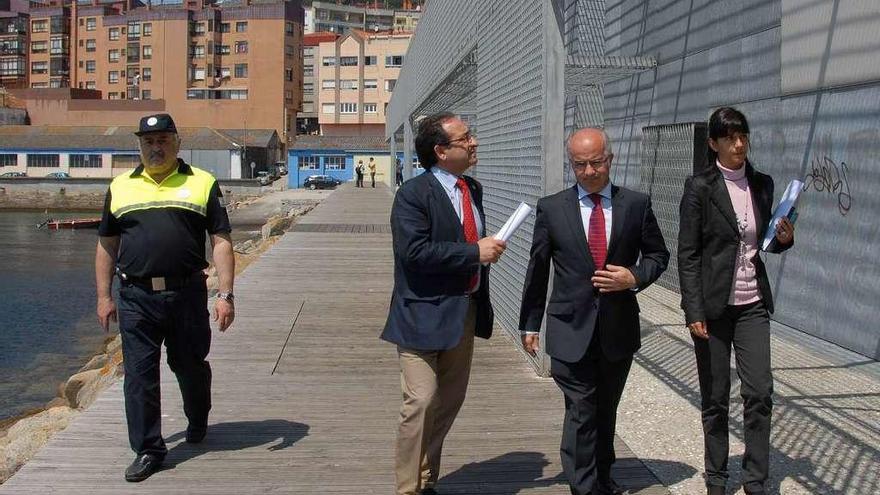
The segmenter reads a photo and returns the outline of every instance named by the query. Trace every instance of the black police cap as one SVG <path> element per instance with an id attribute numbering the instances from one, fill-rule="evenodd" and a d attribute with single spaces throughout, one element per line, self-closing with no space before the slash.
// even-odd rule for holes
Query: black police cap
<path id="1" fill-rule="evenodd" d="M 138 132 L 135 132 L 135 135 L 140 136 L 150 133 L 163 132 L 169 132 L 178 133 L 174 122 L 170 115 L 163 113 L 143 117 L 140 121 Z"/>

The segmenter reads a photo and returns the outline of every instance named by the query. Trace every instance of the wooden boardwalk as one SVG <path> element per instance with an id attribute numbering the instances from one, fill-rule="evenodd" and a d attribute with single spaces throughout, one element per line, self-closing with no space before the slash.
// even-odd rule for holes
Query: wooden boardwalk
<path id="1" fill-rule="evenodd" d="M 121 380 L 103 393 L 97 401 L 0 488 L 0 494 L 271 494 L 393 494 L 393 443 L 401 397 L 395 347 L 378 339 L 387 311 L 392 280 L 392 261 L 388 223 L 391 195 L 387 188 L 359 189 L 344 185 L 304 218 L 236 281 L 237 319 L 232 329 L 224 334 L 215 333 L 210 360 L 214 371 L 213 406 L 207 439 L 200 445 L 185 444 L 182 433 L 186 425 L 175 378 L 165 366 L 162 376 L 163 427 L 169 447 L 165 469 L 139 485 L 124 482 L 122 473 L 134 455 L 128 448 L 124 417 Z M 477 340 L 468 398 L 446 442 L 439 492 L 453 494 L 569 494 L 561 472 L 558 451 L 562 414 L 562 396 L 551 380 L 536 377 L 500 329 L 491 341 Z M 632 494 L 651 495 L 668 493 L 620 441 L 615 476 Z"/>

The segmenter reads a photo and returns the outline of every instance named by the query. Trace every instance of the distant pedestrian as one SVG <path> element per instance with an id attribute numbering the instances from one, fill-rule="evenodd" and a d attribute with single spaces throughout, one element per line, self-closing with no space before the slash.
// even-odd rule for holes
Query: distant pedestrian
<path id="1" fill-rule="evenodd" d="M 403 183 L 403 169 L 402 164 L 400 159 L 396 159 L 396 184 L 399 188 Z"/>
<path id="2" fill-rule="evenodd" d="M 694 344 L 700 388 L 704 440 L 705 478 L 708 495 L 724 495 L 728 476 L 729 434 L 730 354 L 732 345 L 735 350 L 737 371 L 742 383 L 745 451 L 742 460 L 743 471 L 741 483 L 746 494 L 764 494 L 769 472 L 769 447 L 773 387 L 771 370 L 769 313 L 774 309 L 767 272 L 759 255 L 759 243 L 764 237 L 770 220 L 774 186 L 773 178 L 756 170 L 747 158 L 749 147 L 749 128 L 745 115 L 728 107 L 715 110 L 709 120 L 709 166 L 702 172 L 686 179 L 680 206 L 680 230 L 678 240 L 678 257 L 682 307 Z M 784 252 L 794 244 L 794 227 L 784 218 L 775 231 L 776 245 L 772 252 Z"/>
<path id="3" fill-rule="evenodd" d="M 106 332 L 110 321 L 117 319 L 117 306 L 111 295 L 114 272 L 119 279 L 118 315 L 124 361 L 124 398 L 130 446 L 138 455 L 125 472 L 125 480 L 132 482 L 143 481 L 160 468 L 167 451 L 161 430 L 160 389 L 160 357 L 164 340 L 168 364 L 177 377 L 188 422 L 184 439 L 189 443 L 200 443 L 207 433 L 208 415 L 211 408 L 211 368 L 206 358 L 209 352 L 211 336 L 207 304 L 205 241 L 207 231 L 213 247 L 212 256 L 218 275 L 219 291 L 214 307 L 214 319 L 219 322 L 219 331 L 225 331 L 234 320 L 233 290 L 234 260 L 227 212 L 220 202 L 221 192 L 213 175 L 179 160 L 180 139 L 170 114 L 159 114 L 141 118 L 138 133 L 141 164 L 132 171 L 117 176 L 112 182 L 106 196 L 96 253 L 97 317 Z"/>
<path id="4" fill-rule="evenodd" d="M 363 187 L 364 171 L 364 166 L 362 160 L 358 160 L 358 164 L 355 169 L 356 175 L 356 187 Z"/>
<path id="5" fill-rule="evenodd" d="M 375 182 L 376 168 L 376 164 L 373 157 L 370 157 L 369 160 L 368 166 L 370 173 L 372 186 L 374 189 L 376 184 Z"/>

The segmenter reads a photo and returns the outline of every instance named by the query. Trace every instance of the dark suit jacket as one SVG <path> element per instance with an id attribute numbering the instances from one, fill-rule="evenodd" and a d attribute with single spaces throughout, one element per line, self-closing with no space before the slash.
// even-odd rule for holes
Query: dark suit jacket
<path id="1" fill-rule="evenodd" d="M 537 331 L 540 327 L 544 314 L 551 259 L 554 267 L 553 291 L 547 305 L 546 351 L 551 357 L 568 362 L 576 362 L 584 356 L 595 332 L 599 332 L 600 349 L 608 359 L 614 361 L 631 356 L 640 346 L 639 309 L 635 292 L 631 290 L 600 294 L 590 280 L 596 268 L 589 250 L 580 212 L 577 186 L 538 200 L 530 262 L 525 281 L 520 317 L 520 330 Z M 647 195 L 612 185 L 612 227 L 606 263 L 627 267 L 634 273 L 639 291 L 654 282 L 667 267 L 669 254 Z"/>
<path id="2" fill-rule="evenodd" d="M 455 347 L 461 339 L 470 297 L 475 298 L 477 305 L 476 335 L 485 338 L 491 337 L 494 316 L 489 297 L 489 267 L 479 264 L 479 250 L 476 244 L 466 242 L 462 225 L 443 187 L 433 173 L 427 171 L 419 176 L 405 182 L 395 196 L 391 216 L 394 257 L 394 286 L 388 318 L 381 338 L 407 348 L 419 350 L 443 350 Z M 464 175 L 484 226 L 486 225 L 482 204 L 482 186 L 474 179 Z M 466 294 L 471 278 L 480 269 L 481 281 L 478 290 L 472 295 Z"/>
<path id="3" fill-rule="evenodd" d="M 713 165 L 701 173 L 686 179 L 683 195 L 680 204 L 680 228 L 678 242 L 678 266 L 682 300 L 681 305 L 685 312 L 686 323 L 719 318 L 726 308 L 732 287 L 736 260 L 740 244 L 740 235 L 733 206 L 721 172 Z M 746 174 L 752 198 L 754 213 L 758 228 L 757 237 L 759 244 L 763 241 L 772 214 L 771 209 L 773 200 L 774 184 L 771 177 L 756 170 L 747 161 Z M 771 314 L 774 309 L 771 291 L 765 267 L 759 252 L 753 260 L 755 266 L 759 291 L 766 307 Z M 793 246 L 792 242 L 786 245 L 770 245 L 774 252 L 782 252 Z"/>

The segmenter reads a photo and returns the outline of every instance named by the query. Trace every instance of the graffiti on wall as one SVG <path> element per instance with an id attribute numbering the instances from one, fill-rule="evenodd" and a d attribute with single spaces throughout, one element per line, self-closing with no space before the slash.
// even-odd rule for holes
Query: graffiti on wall
<path id="1" fill-rule="evenodd" d="M 804 181 L 804 191 L 814 190 L 821 193 L 825 193 L 836 197 L 838 210 L 843 217 L 852 209 L 853 200 L 848 178 L 848 168 L 846 162 L 840 161 L 839 163 L 824 154 L 822 157 L 816 157 L 811 161 L 809 170 Z"/>

